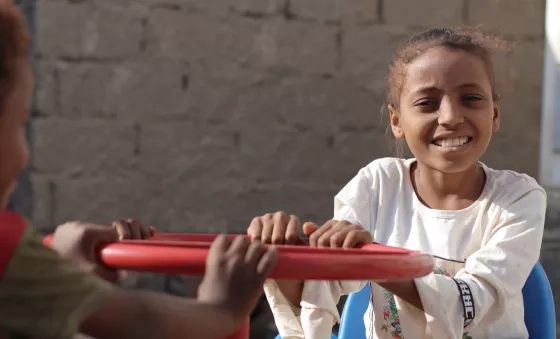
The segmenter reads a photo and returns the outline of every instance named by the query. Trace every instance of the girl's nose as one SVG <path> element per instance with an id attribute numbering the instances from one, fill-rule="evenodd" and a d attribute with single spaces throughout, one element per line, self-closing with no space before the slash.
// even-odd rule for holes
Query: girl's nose
<path id="1" fill-rule="evenodd" d="M 458 107 L 454 107 L 453 103 L 442 101 L 441 105 L 440 105 L 439 109 L 438 124 L 447 127 L 454 127 L 464 122 L 464 117 L 460 108 Z"/>

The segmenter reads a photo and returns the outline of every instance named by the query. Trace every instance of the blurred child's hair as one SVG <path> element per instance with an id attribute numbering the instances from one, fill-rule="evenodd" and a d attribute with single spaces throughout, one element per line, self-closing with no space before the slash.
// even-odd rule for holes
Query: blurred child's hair
<path id="1" fill-rule="evenodd" d="M 15 79 L 13 69 L 14 62 L 28 57 L 29 53 L 30 39 L 23 16 L 15 6 L 8 1 L 3 1 L 0 5 L 0 88 L 4 91 L 12 85 Z"/>
<path id="2" fill-rule="evenodd" d="M 396 108 L 399 108 L 399 101 L 406 74 L 406 66 L 426 51 L 434 47 L 444 47 L 466 51 L 481 58 L 485 62 L 490 80 L 492 85 L 494 100 L 499 100 L 499 96 L 496 92 L 492 55 L 495 50 L 509 50 L 511 45 L 497 36 L 487 34 L 477 28 L 471 27 L 462 27 L 457 29 L 445 28 L 437 28 L 424 31 L 413 36 L 404 43 L 398 50 L 389 67 L 388 80 L 388 89 L 387 93 L 386 104 Z"/>

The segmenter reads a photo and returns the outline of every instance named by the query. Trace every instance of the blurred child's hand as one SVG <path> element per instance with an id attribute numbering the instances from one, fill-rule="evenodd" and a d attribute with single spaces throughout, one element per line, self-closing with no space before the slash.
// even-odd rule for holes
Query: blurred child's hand
<path id="1" fill-rule="evenodd" d="M 251 241 L 242 235 L 232 240 L 223 235 L 216 238 L 210 249 L 206 264 L 206 271 L 198 292 L 198 300 L 204 302 L 212 304 L 229 313 L 237 324 L 250 315 L 262 294 L 264 282 L 272 270 L 277 260 L 277 253 L 275 249 L 267 247 L 259 242 Z"/>
<path id="2" fill-rule="evenodd" d="M 80 268 L 88 272 L 96 274 L 106 280 L 113 282 L 123 279 L 127 274 L 123 271 L 118 271 L 110 269 L 98 263 L 96 256 L 96 251 L 99 246 L 109 243 L 129 239 L 147 239 L 155 233 L 154 227 L 147 227 L 136 220 L 129 219 L 117 221 L 112 223 L 112 227 L 81 222 L 69 222 L 57 227 L 53 240 L 52 247 L 63 256 L 74 261 Z"/>
<path id="3" fill-rule="evenodd" d="M 274 213 L 269 213 L 259 217 L 255 217 L 252 221 L 246 233 L 254 240 L 259 240 L 266 244 L 295 244 L 299 239 L 301 227 L 300 226 L 300 221 L 297 216 L 288 214 L 284 212 L 278 212 Z"/>
<path id="4" fill-rule="evenodd" d="M 309 244 L 313 247 L 349 248 L 353 248 L 362 245 L 368 244 L 373 242 L 371 234 L 359 225 L 352 224 L 347 221 L 328 220 L 321 228 L 316 223 L 308 222 L 303 225 L 303 230 L 306 235 L 309 236 Z"/>
<path id="5" fill-rule="evenodd" d="M 97 248 L 102 245 L 118 241 L 119 237 L 116 228 L 80 222 L 68 222 L 57 227 L 53 239 L 51 246 L 55 250 L 62 256 L 71 260 L 83 270 L 87 272 L 96 274 L 106 280 L 113 282 L 117 281 L 119 277 L 119 273 L 115 270 L 110 269 L 98 263 L 96 253 Z"/>
<path id="6" fill-rule="evenodd" d="M 125 220 L 121 220 L 113 222 L 112 225 L 116 230 L 119 236 L 119 240 L 129 240 L 148 239 L 155 234 L 155 228 L 151 226 L 148 227 L 143 225 L 140 221 L 132 219 Z"/>

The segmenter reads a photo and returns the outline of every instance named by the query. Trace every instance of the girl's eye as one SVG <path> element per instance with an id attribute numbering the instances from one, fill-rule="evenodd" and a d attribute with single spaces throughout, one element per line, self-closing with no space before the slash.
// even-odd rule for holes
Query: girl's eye
<path id="1" fill-rule="evenodd" d="M 431 98 L 425 98 L 415 101 L 413 104 L 417 111 L 423 113 L 432 113 L 437 111 L 441 102 L 437 99 Z"/>
<path id="2" fill-rule="evenodd" d="M 414 101 L 414 106 L 422 106 L 437 105 L 437 100 L 429 99 L 422 99 L 415 102 Z"/>
<path id="3" fill-rule="evenodd" d="M 479 101 L 483 99 L 480 96 L 476 95 L 466 95 L 462 97 L 462 100 L 467 101 Z"/>

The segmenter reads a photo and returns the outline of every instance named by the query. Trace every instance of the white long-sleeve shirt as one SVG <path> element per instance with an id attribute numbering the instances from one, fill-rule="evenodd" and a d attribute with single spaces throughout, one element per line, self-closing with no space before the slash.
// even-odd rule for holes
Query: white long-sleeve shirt
<path id="1" fill-rule="evenodd" d="M 365 167 L 336 195 L 334 219 L 347 221 L 361 225 L 372 233 L 375 242 L 424 252 L 434 255 L 436 263 L 434 272 L 415 281 L 425 311 L 420 310 L 388 292 L 375 283 L 371 283 L 372 298 L 364 319 L 368 339 L 431 338 L 439 339 L 452 338 L 467 339 L 528 338 L 524 320 L 522 288 L 539 256 L 543 232 L 546 206 L 546 193 L 531 177 L 510 171 L 491 169 L 481 164 L 486 174 L 486 183 L 480 198 L 470 206 L 461 210 L 437 210 L 428 208 L 420 202 L 411 184 L 410 167 L 414 159 L 385 158 L 376 160 Z M 305 281 L 301 305 L 301 313 L 299 318 L 273 281 L 265 283 L 265 292 L 272 309 L 279 332 L 284 339 L 328 339 L 335 322 L 339 320 L 336 305 L 342 295 L 358 291 L 365 282 L 333 281 Z"/>

